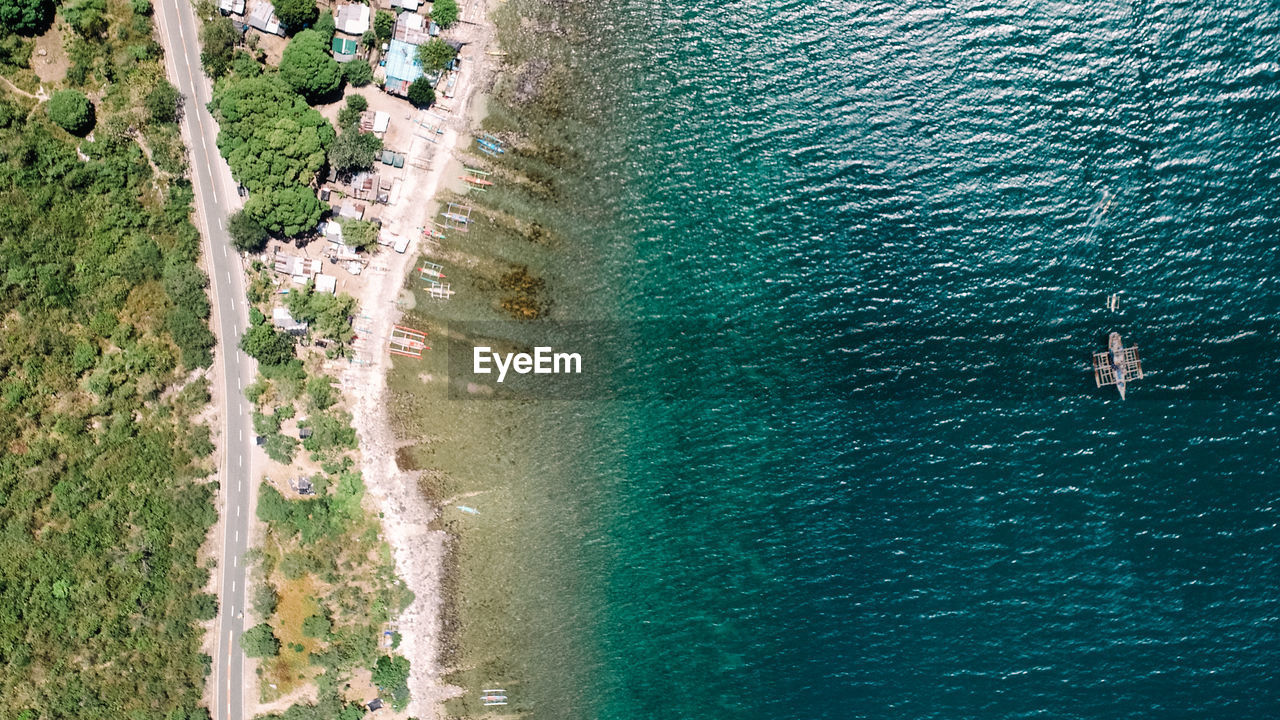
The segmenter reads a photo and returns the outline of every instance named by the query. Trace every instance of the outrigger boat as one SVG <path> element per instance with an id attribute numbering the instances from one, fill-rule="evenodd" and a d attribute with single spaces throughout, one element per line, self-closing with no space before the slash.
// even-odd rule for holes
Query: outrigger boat
<path id="1" fill-rule="evenodd" d="M 460 176 L 460 178 L 469 183 L 480 186 L 485 187 L 493 186 L 493 182 L 486 179 L 474 176 Z"/>
<path id="2" fill-rule="evenodd" d="M 459 223 L 469 223 L 470 220 L 468 216 L 451 212 L 443 212 L 441 216 Z"/>
<path id="3" fill-rule="evenodd" d="M 1137 346 L 1124 348 L 1119 332 L 1111 332 L 1108 341 L 1108 351 L 1093 354 L 1093 363 L 1097 387 L 1115 385 L 1124 401 L 1128 381 L 1143 378 L 1143 372 Z"/>

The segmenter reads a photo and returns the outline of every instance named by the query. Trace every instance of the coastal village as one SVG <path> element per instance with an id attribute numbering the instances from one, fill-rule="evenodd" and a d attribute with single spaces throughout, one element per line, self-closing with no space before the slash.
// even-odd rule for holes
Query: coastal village
<path id="1" fill-rule="evenodd" d="M 251 322 L 294 339 L 296 359 L 275 365 L 259 356 L 260 377 L 245 393 L 253 404 L 260 484 L 250 605 L 245 620 L 246 654 L 255 641 L 257 687 L 245 689 L 252 716 L 273 713 L 301 717 L 318 703 L 339 702 L 345 718 L 425 716 L 453 693 L 424 659 L 438 654 L 440 601 L 434 592 L 416 596 L 407 589 L 438 586 L 439 559 L 445 554 L 443 534 L 426 529 L 430 513 L 415 489 L 400 484 L 391 442 L 377 431 L 386 425 L 377 389 L 393 356 L 420 358 L 427 348 L 427 333 L 397 324 L 394 309 L 408 301 L 401 286 L 408 274 L 420 275 L 428 298 L 445 303 L 455 294 L 439 262 L 410 263 L 471 223 L 470 208 L 446 203 L 433 217 L 428 202 L 448 174 L 464 181 L 450 184 L 458 192 L 487 183 L 487 171 L 463 166 L 452 154 L 469 121 L 465 109 L 481 79 L 481 59 L 491 36 L 487 26 L 458 20 L 485 11 L 480 2 L 393 0 L 389 2 L 320 4 L 316 28 L 330 36 L 326 50 L 341 68 L 342 88 L 310 103 L 341 133 L 376 139 L 363 161 L 338 169 L 332 158 L 310 189 L 321 204 L 320 220 L 308 230 L 266 235 L 260 248 L 245 247 Z M 221 0 L 217 13 L 234 24 L 237 47 L 247 48 L 266 66 L 281 64 L 296 39 L 267 0 Z M 346 520 L 310 533 L 303 512 Z M 502 142 L 491 135 L 476 143 L 482 154 L 497 155 Z M 378 516 L 358 512 L 365 487 Z M 434 44 L 442 56 L 429 67 L 422 48 Z M 412 536 L 432 561 L 408 556 Z M 247 208 L 255 192 L 242 181 L 238 192 Z M 505 696 L 494 696 L 491 705 L 505 706 Z"/>

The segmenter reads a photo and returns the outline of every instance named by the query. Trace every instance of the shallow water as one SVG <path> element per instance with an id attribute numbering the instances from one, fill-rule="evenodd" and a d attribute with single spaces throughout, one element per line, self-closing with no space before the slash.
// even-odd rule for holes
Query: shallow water
<path id="1" fill-rule="evenodd" d="M 1277 550 L 1277 272 L 1280 6 L 1273 3 L 805 3 L 690 2 L 664 6 L 609 0 L 571 17 L 596 42 L 579 56 L 590 81 L 577 96 L 575 149 L 587 158 L 562 185 L 587 207 L 558 217 L 563 243 L 546 255 L 557 319 L 608 318 L 622 321 L 636 369 L 619 397 L 509 409 L 540 430 L 492 438 L 520 447 L 515 465 L 501 472 L 505 515 L 478 548 L 500 536 L 515 568 L 494 581 L 505 604 L 480 645 L 497 654 L 515 705 L 536 717 L 1112 718 L 1271 717 L 1280 712 Z M 1113 389 L 1095 389 L 1088 363 L 1113 329 L 1141 347 L 1146 375 L 1121 403 Z M 1108 294 L 1120 292 L 1120 312 L 1105 310 Z"/>

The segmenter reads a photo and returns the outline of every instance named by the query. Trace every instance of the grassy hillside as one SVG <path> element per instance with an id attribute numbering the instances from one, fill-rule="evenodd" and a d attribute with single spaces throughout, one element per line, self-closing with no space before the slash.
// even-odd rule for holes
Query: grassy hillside
<path id="1" fill-rule="evenodd" d="M 70 89 L 90 100 L 93 109 L 84 138 L 70 135 L 53 101 L 41 103 L 30 67 L 32 39 L 0 30 L 0 208 L 0 718 L 120 718 L 184 720 L 209 716 L 198 704 L 210 660 L 201 653 L 199 621 L 215 615 L 216 599 L 202 592 L 210 573 L 196 561 L 198 550 L 215 518 L 209 427 L 194 420 L 209 402 L 208 384 L 191 371 L 211 362 L 207 279 L 198 266 L 199 236 L 190 223 L 191 191 L 184 179 L 174 117 L 178 102 L 159 65 L 146 2 L 62 5 L 54 31 L 63 37 L 71 64 L 65 78 L 43 85 L 47 94 Z"/>

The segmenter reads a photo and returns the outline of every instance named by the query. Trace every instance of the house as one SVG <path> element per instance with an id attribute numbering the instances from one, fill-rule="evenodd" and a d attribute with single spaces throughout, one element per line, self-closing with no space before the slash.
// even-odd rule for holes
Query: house
<path id="1" fill-rule="evenodd" d="M 324 227 L 324 233 L 326 240 L 332 243 L 344 244 L 343 232 L 340 224 L 336 221 L 328 221 Z"/>
<path id="2" fill-rule="evenodd" d="M 321 271 L 321 260 L 285 255 L 277 255 L 273 260 L 273 268 L 276 272 L 293 276 L 309 277 Z"/>
<path id="3" fill-rule="evenodd" d="M 352 195 L 356 198 L 362 200 L 374 200 L 378 186 L 378 176 L 374 173 L 361 173 L 353 177 L 351 186 L 352 188 Z"/>
<path id="4" fill-rule="evenodd" d="M 302 335 L 306 333 L 309 324 L 304 322 L 300 322 L 293 318 L 288 308 L 281 306 L 276 306 L 272 312 L 272 320 L 273 326 L 280 330 L 293 335 Z"/>
<path id="5" fill-rule="evenodd" d="M 331 294 L 336 294 L 336 289 L 337 277 L 324 274 L 318 274 L 315 278 L 314 290 L 318 293 Z"/>
<path id="6" fill-rule="evenodd" d="M 402 96 L 407 95 L 409 85 L 415 80 L 423 75 L 423 70 L 417 58 L 417 46 L 401 40 L 392 39 L 384 59 L 386 79 L 384 89 L 389 93 Z"/>
<path id="7" fill-rule="evenodd" d="M 415 13 L 421 4 L 421 0 L 390 0 L 391 9 L 395 10 L 397 8 L 405 10 L 411 13 Z"/>
<path id="8" fill-rule="evenodd" d="M 366 206 L 355 202 L 352 198 L 348 198 L 343 201 L 338 213 L 339 217 L 356 220 L 359 220 L 363 218 Z"/>
<path id="9" fill-rule="evenodd" d="M 394 26 L 392 38 L 415 46 L 423 44 L 429 41 L 430 35 L 427 21 L 420 15 L 410 12 L 400 14 Z"/>
<path id="10" fill-rule="evenodd" d="M 316 494 L 314 487 L 311 481 L 308 479 L 299 478 L 297 481 L 297 490 L 299 495 L 306 496 L 312 496 Z M 301 437 L 301 430 L 299 434 Z M 308 438 L 310 435 L 308 432 Z"/>
<path id="11" fill-rule="evenodd" d="M 334 17 L 337 32 L 358 38 L 370 29 L 370 9 L 368 5 L 362 4 L 349 4 L 338 7 Z"/>
<path id="12" fill-rule="evenodd" d="M 245 0 L 221 0 L 219 4 L 219 9 L 223 15 L 228 15 L 232 14 L 239 15 L 243 15 L 245 8 Z"/>
<path id="13" fill-rule="evenodd" d="M 247 17 L 247 25 L 262 32 L 283 36 L 284 32 L 277 17 L 275 16 L 273 4 L 264 0 L 260 0 Z"/>
<path id="14" fill-rule="evenodd" d="M 381 111 L 375 111 L 372 126 L 372 132 L 376 134 L 381 134 L 386 132 L 389 127 L 390 117 L 388 113 Z"/>
<path id="15" fill-rule="evenodd" d="M 383 703 L 380 698 L 376 698 L 368 704 L 367 707 L 370 712 L 377 711 L 383 707 Z"/>

